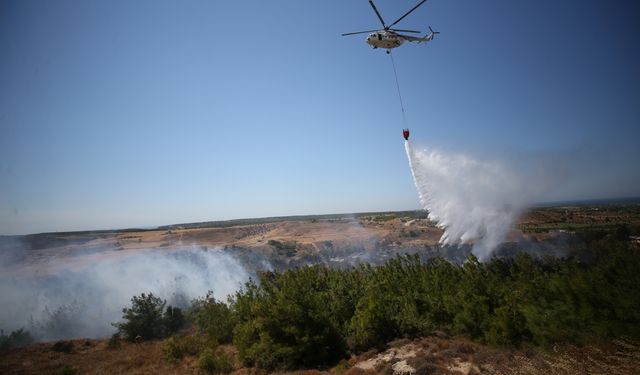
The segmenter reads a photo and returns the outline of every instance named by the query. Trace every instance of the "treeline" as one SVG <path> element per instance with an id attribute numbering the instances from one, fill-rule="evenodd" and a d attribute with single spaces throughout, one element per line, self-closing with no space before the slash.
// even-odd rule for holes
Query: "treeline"
<path id="1" fill-rule="evenodd" d="M 418 218 L 427 218 L 429 214 L 422 210 L 413 210 L 409 211 L 375 212 L 348 213 L 342 214 L 306 215 L 300 215 L 258 218 L 240 219 L 221 221 L 216 221 L 176 224 L 160 226 L 155 229 L 160 230 L 188 229 L 201 228 L 220 228 L 247 225 L 252 225 L 276 223 L 286 221 L 310 221 L 314 222 L 321 221 L 350 221 L 355 219 L 366 218 L 374 220 L 379 217 L 382 217 L 381 221 L 384 221 L 401 217 L 409 219 Z"/>

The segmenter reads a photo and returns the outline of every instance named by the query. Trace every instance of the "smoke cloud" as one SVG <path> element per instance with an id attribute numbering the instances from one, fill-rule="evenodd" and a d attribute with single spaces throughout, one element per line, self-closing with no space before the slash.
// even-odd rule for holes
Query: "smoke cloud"
<path id="1" fill-rule="evenodd" d="M 115 258 L 102 260 L 97 264 L 76 267 L 48 276 L 24 275 L 11 277 L 5 272 L 0 273 L 0 326 L 6 332 L 23 327 L 27 329 L 39 340 L 52 340 L 83 337 L 105 337 L 116 331 L 111 323 L 121 321 L 123 307 L 129 306 L 132 296 L 150 292 L 166 300 L 168 304 L 185 308 L 192 299 L 204 296 L 211 289 L 215 297 L 223 300 L 242 286 L 251 277 L 238 260 L 221 251 L 209 251 L 193 248 L 180 251 L 160 250 L 137 251 L 131 256 L 122 255 Z"/>
<path id="2" fill-rule="evenodd" d="M 499 162 L 483 162 L 464 155 L 448 154 L 433 150 L 415 151 L 410 142 L 406 141 L 405 146 L 410 166 L 421 204 L 429 213 L 429 218 L 445 231 L 440 240 L 443 245 L 454 245 L 464 243 L 473 243 L 472 253 L 480 260 L 487 259 L 503 240 L 522 211 L 539 196 L 538 189 L 530 177 L 518 173 L 507 165 Z"/>

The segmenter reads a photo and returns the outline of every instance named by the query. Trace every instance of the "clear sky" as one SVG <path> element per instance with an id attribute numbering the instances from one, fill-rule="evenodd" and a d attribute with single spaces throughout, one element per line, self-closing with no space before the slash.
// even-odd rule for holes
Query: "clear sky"
<path id="1" fill-rule="evenodd" d="M 64 1 L 7 0 L 0 2 L 0 234 L 130 227 L 249 217 L 413 209 L 419 208 L 401 140 L 402 120 L 389 56 L 364 44 L 365 35 L 341 37 L 340 33 L 377 28 L 379 23 L 366 0 L 338 1 L 277 0 L 273 1 Z M 472 153 L 582 154 L 581 179 L 549 198 L 572 199 L 640 196 L 640 3 L 634 0 L 518 1 L 430 0 L 397 26 L 426 30 L 428 25 L 442 32 L 432 43 L 408 44 L 394 51 L 411 137 L 421 144 Z M 378 8 L 389 24 L 418 1 L 377 0 Z"/>

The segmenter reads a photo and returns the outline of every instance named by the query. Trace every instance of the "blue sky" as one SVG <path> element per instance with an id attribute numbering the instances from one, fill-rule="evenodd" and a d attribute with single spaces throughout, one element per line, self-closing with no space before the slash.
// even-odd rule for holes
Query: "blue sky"
<path id="1" fill-rule="evenodd" d="M 401 140 L 402 120 L 389 56 L 364 44 L 364 35 L 341 37 L 341 33 L 376 28 L 379 22 L 366 1 L 63 1 L 8 1 L 0 4 L 0 234 L 147 226 L 185 222 L 280 215 L 414 209 L 419 207 Z M 442 32 L 431 44 L 406 45 L 394 51 L 409 126 L 416 143 L 473 154 L 577 155 L 573 183 L 549 195 L 549 199 L 581 199 L 640 195 L 640 51 L 637 1 L 429 1 L 398 25 L 426 31 L 428 25 Z M 414 1 L 377 0 L 378 8 L 389 24 L 414 5 Z"/>

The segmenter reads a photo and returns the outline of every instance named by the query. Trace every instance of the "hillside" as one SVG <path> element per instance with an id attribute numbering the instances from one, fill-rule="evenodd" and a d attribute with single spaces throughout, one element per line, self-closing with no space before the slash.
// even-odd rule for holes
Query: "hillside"
<path id="1" fill-rule="evenodd" d="M 389 349 L 379 352 L 373 350 L 359 356 L 355 356 L 330 369 L 301 371 L 281 374 L 337 374 L 353 375 L 402 373 L 404 363 L 416 370 L 415 374 L 460 374 L 514 375 L 519 374 L 540 375 L 549 374 L 576 375 L 580 374 L 607 375 L 613 374 L 634 375 L 640 367 L 640 343 L 626 340 L 617 340 L 606 345 L 581 347 L 571 346 L 559 346 L 546 353 L 533 349 L 509 349 L 489 347 L 465 339 L 433 336 L 414 340 L 399 340 L 389 344 Z M 0 372 L 4 374 L 49 374 L 62 373 L 66 367 L 77 370 L 77 374 L 206 374 L 198 366 L 196 357 L 188 356 L 178 363 L 166 362 L 162 349 L 163 341 L 144 342 L 139 344 L 125 343 L 119 349 L 108 349 L 108 340 L 73 340 L 73 348 L 69 354 L 52 351 L 53 343 L 41 343 L 0 355 Z M 240 375 L 265 373 L 254 368 L 244 368 L 236 359 L 233 374 Z M 227 346 L 228 353 L 234 354 L 236 350 Z"/>
<path id="2" fill-rule="evenodd" d="M 518 374 L 611 374 L 634 374 L 640 363 L 633 280 L 637 277 L 640 207 L 636 205 L 540 207 L 525 213 L 491 263 L 464 262 L 470 254 L 470 246 L 438 246 L 441 231 L 421 213 L 387 213 L 277 219 L 227 223 L 167 226 L 161 229 L 43 234 L 2 238 L 2 277 L 17 286 L 73 280 L 84 284 L 91 273 L 114 261 L 116 274 L 121 260 L 138 259 L 144 262 L 148 254 L 179 254 L 190 248 L 190 254 L 219 254 L 233 260 L 259 280 L 255 295 L 250 284 L 232 301 L 233 336 L 215 336 L 212 347 L 230 359 L 233 372 L 239 374 L 291 369 L 313 369 L 315 373 Z M 164 373 L 201 373 L 203 352 L 212 344 L 203 342 L 203 333 L 223 320 L 214 314 L 203 323 L 196 318 L 198 307 L 221 309 L 215 299 L 182 305 L 188 318 L 177 339 L 168 334 L 134 343 L 119 339 L 117 346 L 106 339 L 74 339 L 71 330 L 83 320 L 86 308 L 74 304 L 49 312 L 49 319 L 26 329 L 46 328 L 62 339 L 38 339 L 46 341 L 0 353 L 0 372 L 11 374 L 48 373 Z M 304 366 L 305 340 L 325 355 Z M 155 279 L 167 271 L 156 268 L 138 280 Z M 177 361 L 166 353 L 177 344 L 184 352 Z M 264 357 L 270 353 L 281 359 L 271 362 Z M 357 264 L 385 265 L 377 270 Z M 311 329 L 307 340 L 296 336 Z M 294 347 L 302 351 L 289 359 Z M 440 263 L 435 257 L 447 258 L 450 262 Z M 306 265 L 322 265 L 318 268 L 298 268 Z M 441 285 L 437 292 L 430 285 Z"/>

